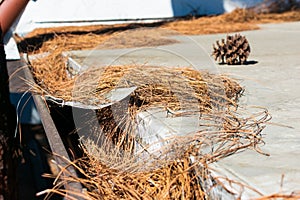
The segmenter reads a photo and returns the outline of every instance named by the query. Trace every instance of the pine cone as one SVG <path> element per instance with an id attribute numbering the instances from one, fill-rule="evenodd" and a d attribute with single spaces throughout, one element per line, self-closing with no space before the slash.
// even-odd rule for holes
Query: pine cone
<path id="1" fill-rule="evenodd" d="M 212 55 L 216 61 L 223 64 L 226 63 L 229 65 L 238 64 L 245 64 L 250 53 L 250 46 L 245 36 L 241 36 L 240 34 L 236 34 L 232 36 L 228 35 L 226 39 L 226 43 L 224 39 L 221 40 L 221 42 L 217 41 L 216 40 L 216 44 L 217 45 L 213 44 L 213 51 Z"/>

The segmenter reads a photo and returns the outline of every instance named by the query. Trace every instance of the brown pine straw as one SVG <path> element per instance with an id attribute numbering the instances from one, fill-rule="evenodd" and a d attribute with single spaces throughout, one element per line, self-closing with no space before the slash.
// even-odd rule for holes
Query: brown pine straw
<path id="1" fill-rule="evenodd" d="M 230 13 L 216 16 L 208 16 L 183 19 L 178 19 L 150 24 L 128 24 L 106 25 L 96 25 L 77 27 L 72 26 L 66 27 L 44 28 L 36 29 L 23 38 L 17 36 L 15 37 L 18 42 L 19 49 L 23 52 L 30 53 L 45 52 L 62 47 L 67 50 L 93 49 L 118 33 L 143 27 L 153 27 L 152 31 L 157 36 L 148 38 L 147 42 L 139 45 L 148 46 L 153 46 L 159 43 L 165 44 L 175 42 L 167 38 L 158 37 L 156 28 L 161 28 L 181 34 L 194 35 L 203 34 L 230 33 L 251 30 L 255 30 L 259 29 L 259 24 L 270 23 L 278 23 L 296 21 L 300 20 L 300 10 L 293 10 L 281 13 L 257 13 L 252 10 L 238 9 Z M 102 47 L 105 48 L 112 48 L 116 47 L 114 43 L 112 46 L 107 44 Z M 137 37 L 142 38 L 143 33 L 136 33 Z M 128 47 L 130 44 L 121 45 L 118 47 Z"/>
<path id="2" fill-rule="evenodd" d="M 238 108 L 238 99 L 242 93 L 243 89 L 237 82 L 225 76 L 212 74 L 187 68 L 166 68 L 154 66 L 108 66 L 93 68 L 82 74 L 74 77 L 68 76 L 66 62 L 60 51 L 56 50 L 48 55 L 31 61 L 31 68 L 38 85 L 34 85 L 35 92 L 43 96 L 48 95 L 60 98 L 66 101 L 78 101 L 84 103 L 93 104 L 92 99 L 97 103 L 108 100 L 103 98 L 104 94 L 115 88 L 136 86 L 137 88 L 130 98 L 97 111 L 99 127 L 94 133 L 99 142 L 83 138 L 82 142 L 86 157 L 69 163 L 83 174 L 84 178 L 66 177 L 61 173 L 53 189 L 43 191 L 48 194 L 57 193 L 63 195 L 66 191 L 61 188 L 64 182 L 79 182 L 86 188 L 86 192 L 73 195 L 87 199 L 215 199 L 214 189 L 219 187 L 217 181 L 212 178 L 208 169 L 208 164 L 246 149 L 253 149 L 260 152 L 259 145 L 263 143 L 261 133 L 270 117 L 267 110 L 261 109 L 247 112 Z M 193 116 L 199 118 L 199 127 L 194 131 L 183 136 L 173 136 L 154 143 L 144 145 L 143 138 L 136 134 L 138 124 L 137 117 L 141 112 L 158 108 L 172 117 L 184 117 Z M 164 146 L 155 152 L 149 153 L 150 146 L 164 142 Z M 93 130 L 93 120 L 85 122 Z M 62 166 L 61 170 L 67 170 L 66 166 Z M 142 149 L 137 147 L 142 144 Z"/>
<path id="3" fill-rule="evenodd" d="M 144 102 L 144 105 L 148 105 L 150 100 L 152 105 L 160 104 L 160 106 L 167 107 L 178 110 L 178 101 L 176 96 L 187 96 L 200 103 L 203 109 L 208 109 L 213 98 L 208 97 L 213 91 L 208 90 L 217 90 L 221 93 L 220 100 L 225 101 L 229 104 L 235 104 L 236 99 L 241 95 L 243 88 L 237 82 L 225 76 L 219 75 L 213 75 L 206 72 L 201 72 L 188 68 L 168 68 L 153 66 L 107 66 L 89 69 L 88 71 L 74 77 L 68 76 L 67 71 L 66 58 L 61 55 L 61 50 L 55 50 L 45 57 L 32 60 L 31 65 L 32 71 L 37 85 L 35 85 L 36 92 L 42 95 L 48 95 L 60 98 L 66 101 L 73 101 L 97 105 L 103 101 L 108 101 L 103 98 L 104 94 L 116 88 L 123 88 L 135 86 L 138 88 L 134 94 L 138 100 Z M 95 97 L 99 98 L 94 102 L 89 100 L 95 99 Z M 216 92 L 214 95 L 218 95 Z M 183 101 L 181 104 L 185 104 Z"/>
<path id="4" fill-rule="evenodd" d="M 34 38 L 35 37 L 45 35 L 50 35 L 54 33 L 59 34 L 72 34 L 79 35 L 75 33 L 79 33 L 83 34 L 89 33 L 110 34 L 120 31 L 143 27 L 161 27 L 166 28 L 170 30 L 176 30 L 181 33 L 192 34 L 202 34 L 223 33 L 243 31 L 247 30 L 258 29 L 258 24 L 267 23 L 278 23 L 296 21 L 300 21 L 300 14 L 299 10 L 288 10 L 284 12 L 280 13 L 258 13 L 254 11 L 256 9 L 237 9 L 232 12 L 219 15 L 211 16 L 192 17 L 186 18 L 181 18 L 161 23 L 147 24 L 128 24 L 104 25 L 76 26 L 58 27 L 46 28 L 42 28 L 36 29 L 28 34 L 24 39 Z M 230 24 L 232 28 L 226 28 Z M 23 38 L 18 38 L 21 40 Z"/>
<path id="5" fill-rule="evenodd" d="M 278 193 L 270 195 L 267 195 L 260 198 L 257 198 L 257 200 L 271 200 L 275 199 L 274 200 L 278 199 L 289 200 L 299 200 L 300 198 L 300 192 L 298 191 L 299 192 L 295 191 L 297 192 L 293 192 L 289 194 Z"/>
<path id="6" fill-rule="evenodd" d="M 78 49 L 88 49 L 93 48 L 112 36 L 110 32 L 99 35 L 92 33 L 85 35 L 76 35 L 68 33 L 64 34 L 59 34 L 50 42 L 45 42 L 37 53 L 48 52 L 49 55 L 31 61 L 31 67 L 36 83 L 29 83 L 34 87 L 34 92 L 43 96 L 52 96 L 68 101 L 76 101 L 88 104 L 96 104 L 108 102 L 103 96 L 112 89 L 133 86 L 137 88 L 130 98 L 97 111 L 97 120 L 99 124 L 99 129 L 95 129 L 94 135 L 99 141 L 82 138 L 82 147 L 85 152 L 85 157 L 75 161 L 69 161 L 84 177 L 76 178 L 71 175 L 66 177 L 60 172 L 53 188 L 39 193 L 58 194 L 65 195 L 66 191 L 62 187 L 65 182 L 80 182 L 85 189 L 82 193 L 73 192 L 74 199 L 78 197 L 85 199 L 216 199 L 214 188 L 221 190 L 233 195 L 238 198 L 241 194 L 226 191 L 225 187 L 211 176 L 208 165 L 223 158 L 247 149 L 252 149 L 263 154 L 259 147 L 263 142 L 262 132 L 266 123 L 271 119 L 267 110 L 260 108 L 247 110 L 239 107 L 238 100 L 244 90 L 237 82 L 225 76 L 212 74 L 184 67 L 178 68 L 164 68 L 156 66 L 98 66 L 74 77 L 69 76 L 67 72 L 66 58 L 61 55 L 62 51 Z M 143 138 L 136 135 L 138 123 L 137 116 L 154 108 L 164 112 L 169 117 L 199 117 L 199 126 L 197 130 L 182 136 L 169 137 L 154 144 L 143 145 L 143 151 L 137 152 L 137 145 L 142 143 Z M 210 33 L 218 33 L 221 29 L 227 31 L 245 30 L 244 24 L 256 29 L 255 22 L 269 21 L 268 17 L 257 16 L 252 13 L 243 13 L 243 20 L 238 20 L 242 13 L 234 13 L 230 15 L 225 15 L 221 17 L 203 18 L 207 21 L 195 19 L 187 26 L 187 22 L 176 21 L 170 24 L 166 23 L 164 27 L 188 34 L 199 34 L 204 29 Z M 280 197 L 284 199 L 295 199 L 299 196 L 298 192 L 288 195 L 278 194 L 264 197 L 260 199 L 270 199 Z M 152 146 L 158 143 L 165 143 L 164 147 L 151 154 L 146 153 Z M 287 14 L 287 19 L 297 19 L 298 12 Z M 87 121 L 86 125 L 93 129 L 93 121 Z M 68 166 L 60 166 L 62 171 L 68 171 Z M 112 44 L 108 42 L 103 48 L 108 48 Z M 146 42 L 140 46 L 151 45 Z M 232 29 L 238 26 L 242 29 Z"/>
<path id="7" fill-rule="evenodd" d="M 103 145 L 97 147 L 93 141 L 85 141 L 84 146 L 86 157 L 70 163 L 82 173 L 85 178 L 80 179 L 76 178 L 59 176 L 60 182 L 51 190 L 43 191 L 49 193 L 62 193 L 65 191 L 60 189 L 61 184 L 68 182 L 80 182 L 86 189 L 83 198 L 86 199 L 189 199 L 216 199 L 210 191 L 219 184 L 212 179 L 208 170 L 207 164 L 214 162 L 222 158 L 247 148 L 257 148 L 257 145 L 262 142 L 262 137 L 260 133 L 262 129 L 261 124 L 270 119 L 266 110 L 248 119 L 241 120 L 241 125 L 221 120 L 224 124 L 212 119 L 211 124 L 215 123 L 216 126 L 227 126 L 226 130 L 221 127 L 219 131 L 209 131 L 204 130 L 189 134 L 183 137 L 174 137 L 169 140 L 168 148 L 164 148 L 162 154 L 171 157 L 148 157 L 144 159 L 138 155 L 120 151 L 131 148 L 122 148 L 122 150 L 116 145 L 113 148 L 109 141 Z M 220 116 L 220 113 L 213 114 L 212 112 L 203 118 Z M 64 166 L 61 170 L 67 170 Z M 227 115 L 222 118 L 229 118 Z M 258 126 L 254 129 L 252 126 Z M 175 153 L 175 156 L 170 156 Z"/>

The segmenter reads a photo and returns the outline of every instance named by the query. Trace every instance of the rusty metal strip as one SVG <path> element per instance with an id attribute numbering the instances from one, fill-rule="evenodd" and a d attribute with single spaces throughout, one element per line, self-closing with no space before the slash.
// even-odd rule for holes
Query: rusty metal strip
<path id="1" fill-rule="evenodd" d="M 56 127 L 45 102 L 42 98 L 41 96 L 32 94 L 35 103 L 38 111 L 40 115 L 43 126 L 52 152 L 57 154 L 61 157 L 55 156 L 55 160 L 59 166 L 66 166 L 70 164 L 65 160 L 70 160 L 70 157 L 69 157 L 65 147 Z M 64 186 L 67 191 L 77 192 L 81 193 L 82 189 L 81 183 L 77 183 L 73 182 L 71 183 L 66 183 Z M 31 82 L 35 82 L 29 68 L 27 66 L 26 68 L 24 68 L 25 79 Z M 74 178 L 78 177 L 76 172 L 73 166 L 69 166 L 68 168 L 68 172 L 72 172 L 71 173 Z M 69 173 L 63 172 L 65 177 L 66 176 L 70 176 Z M 73 197 L 76 196 L 76 199 L 78 199 L 78 196 L 69 194 L 69 195 Z"/>

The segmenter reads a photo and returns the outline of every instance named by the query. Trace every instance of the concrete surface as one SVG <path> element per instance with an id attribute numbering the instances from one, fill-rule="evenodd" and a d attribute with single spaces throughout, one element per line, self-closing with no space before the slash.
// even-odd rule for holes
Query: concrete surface
<path id="1" fill-rule="evenodd" d="M 250 55 L 250 60 L 257 61 L 257 64 L 245 66 L 223 66 L 219 67 L 220 72 L 229 74 L 234 77 L 241 79 L 241 84 L 246 88 L 246 94 L 241 101 L 245 104 L 250 105 L 258 105 L 266 107 L 269 111 L 273 118 L 264 131 L 266 144 L 262 148 L 263 152 L 270 153 L 269 157 L 263 156 L 251 151 L 247 151 L 227 158 L 217 163 L 229 172 L 232 176 L 244 181 L 260 191 L 264 194 L 269 194 L 279 192 L 292 192 L 300 189 L 300 102 L 300 45 L 300 41 L 299 37 L 300 29 L 300 22 L 295 23 L 275 24 L 270 24 L 261 26 L 262 29 L 257 31 L 248 31 L 243 33 L 247 37 L 252 48 L 252 52 Z M 197 36 L 193 38 L 200 43 L 204 40 L 211 43 L 218 38 L 218 35 L 211 35 L 207 36 Z M 283 183 L 281 188 L 281 176 L 284 175 Z"/>
<path id="2" fill-rule="evenodd" d="M 179 43 L 153 48 L 126 49 L 104 50 L 96 50 L 92 52 L 73 52 L 75 56 L 73 58 L 84 65 L 103 64 L 138 64 L 168 66 L 192 66 L 200 70 L 204 69 L 216 73 L 225 73 L 240 80 L 241 85 L 245 87 L 245 95 L 241 100 L 241 105 L 254 105 L 266 107 L 269 111 L 273 118 L 263 132 L 266 144 L 262 148 L 263 151 L 270 154 L 270 156 L 265 156 L 249 150 L 243 152 L 224 159 L 218 162 L 218 170 L 222 171 L 230 178 L 244 182 L 264 194 L 270 194 L 280 192 L 291 192 L 300 189 L 300 86 L 300 41 L 299 37 L 300 31 L 300 22 L 292 22 L 294 23 L 272 24 L 262 25 L 260 30 L 243 32 L 249 41 L 252 51 L 248 60 L 250 61 L 248 65 L 238 66 L 216 65 L 210 56 L 212 49 L 212 44 L 218 39 L 225 38 L 227 34 L 222 34 L 195 36 L 171 36 L 180 41 Z M 249 192 L 250 197 L 254 197 L 259 195 Z M 281 186 L 281 178 L 284 174 L 283 184 Z"/>

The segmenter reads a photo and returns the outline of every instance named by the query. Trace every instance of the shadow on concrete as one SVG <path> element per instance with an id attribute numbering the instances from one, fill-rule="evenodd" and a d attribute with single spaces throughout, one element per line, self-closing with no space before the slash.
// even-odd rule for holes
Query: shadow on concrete
<path id="1" fill-rule="evenodd" d="M 248 61 L 245 61 L 247 62 L 243 64 L 245 65 L 254 65 L 258 63 L 258 61 L 252 60 Z"/>
<path id="2" fill-rule="evenodd" d="M 237 66 L 250 65 L 254 65 L 258 63 L 258 61 L 252 60 L 248 61 L 246 61 L 246 62 L 242 64 L 240 63 L 228 65 L 227 63 L 217 63 L 220 65 L 225 66 L 223 65 L 233 66 Z"/>
<path id="3" fill-rule="evenodd" d="M 75 35 L 85 35 L 90 33 L 98 35 L 108 34 L 112 34 L 112 33 L 135 29 L 140 28 L 145 28 L 158 27 L 162 25 L 168 21 L 158 21 L 160 22 L 146 23 L 133 23 L 122 25 L 108 25 L 104 27 L 99 26 L 99 29 L 93 30 L 89 30 L 83 31 L 85 30 L 73 31 L 68 31 L 54 32 L 37 35 L 30 37 L 24 39 L 17 43 L 19 51 L 24 53 L 28 53 L 33 52 L 38 50 L 42 47 L 43 43 L 51 40 L 60 35 L 66 35 L 70 34 Z"/>

